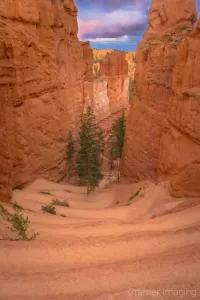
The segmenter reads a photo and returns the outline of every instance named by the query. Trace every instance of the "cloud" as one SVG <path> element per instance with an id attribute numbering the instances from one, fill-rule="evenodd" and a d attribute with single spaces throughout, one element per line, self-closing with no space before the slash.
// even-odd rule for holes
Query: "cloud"
<path id="1" fill-rule="evenodd" d="M 91 8 L 89 9 L 94 9 L 108 12 L 117 10 L 121 8 L 125 8 L 127 7 L 138 10 L 147 10 L 150 2 L 150 0 L 92 0 L 76 0 L 77 5 L 81 8 L 87 10 L 89 6 Z"/>
<path id="2" fill-rule="evenodd" d="M 104 20 L 102 23 L 102 18 L 88 21 L 84 21 L 80 20 L 79 25 L 79 35 L 81 39 L 85 39 L 106 38 L 117 38 L 125 36 L 140 35 L 145 30 L 147 23 L 146 16 L 140 11 L 127 11 L 120 9 L 109 13 L 105 13 L 103 19 Z"/>
<path id="3" fill-rule="evenodd" d="M 92 47 L 100 48 L 104 49 L 110 47 L 110 48 L 126 50 L 134 50 L 137 46 L 137 44 L 140 40 L 147 26 L 147 15 L 151 0 L 75 0 L 78 7 L 79 37 L 82 40 L 89 40 Z M 200 12 L 200 0 L 197 0 L 197 8 Z"/>
<path id="4" fill-rule="evenodd" d="M 118 38 L 112 38 L 106 37 L 108 38 L 94 38 L 92 39 L 91 37 L 90 41 L 92 42 L 103 43 L 109 42 L 113 43 L 120 42 L 129 42 L 129 38 L 126 34 L 125 36 L 121 36 Z"/>
<path id="5" fill-rule="evenodd" d="M 91 31 L 95 30 L 96 26 L 96 22 L 94 21 L 82 22 L 84 21 L 79 21 L 79 37 L 80 35 L 83 40 L 85 35 L 86 37 L 88 33 L 89 32 L 93 32 Z"/>
<path id="6" fill-rule="evenodd" d="M 86 31 L 86 33 L 82 35 L 82 39 L 86 40 L 86 39 L 105 38 L 117 38 L 125 36 L 123 35 L 130 36 L 140 36 L 145 29 L 146 28 L 146 24 L 129 24 L 131 25 L 127 25 L 117 26 L 117 24 L 115 28 L 109 28 L 106 26 L 104 26 L 97 28 L 95 26 L 93 31 Z"/>

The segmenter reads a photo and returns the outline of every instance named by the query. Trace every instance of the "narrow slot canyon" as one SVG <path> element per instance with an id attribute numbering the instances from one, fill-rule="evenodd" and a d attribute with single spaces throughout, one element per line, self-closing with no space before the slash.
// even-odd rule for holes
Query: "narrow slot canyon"
<path id="1" fill-rule="evenodd" d="M 149 0 L 139 1 L 131 0 L 121 1 L 59 0 L 0 0 L 0 231 L 0 300 L 157 300 L 200 299 L 200 81 L 200 0 Z"/>

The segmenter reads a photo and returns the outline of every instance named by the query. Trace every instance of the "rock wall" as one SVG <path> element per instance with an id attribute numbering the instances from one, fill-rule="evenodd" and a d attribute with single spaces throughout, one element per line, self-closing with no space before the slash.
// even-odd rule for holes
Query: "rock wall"
<path id="1" fill-rule="evenodd" d="M 101 50 L 93 49 L 93 56 L 94 90 L 94 102 L 93 106 L 97 113 L 97 117 L 101 122 L 103 127 L 109 128 L 114 119 L 120 116 L 123 110 L 127 114 L 130 106 L 129 103 L 129 96 L 131 88 L 129 89 L 130 81 L 133 81 L 135 69 L 135 52 L 123 52 L 109 49 Z"/>
<path id="2" fill-rule="evenodd" d="M 114 51 L 110 53 L 107 53 L 105 57 L 100 61 L 100 66 L 99 75 L 94 80 L 94 100 L 93 107 L 96 114 L 98 120 L 101 124 L 102 128 L 106 130 L 110 128 L 113 120 L 121 116 L 122 112 L 127 113 L 129 109 L 128 96 L 128 87 L 129 83 L 128 70 L 128 63 L 126 60 L 125 54 L 119 51 Z"/>
<path id="3" fill-rule="evenodd" d="M 64 176 L 66 171 L 65 158 L 67 132 L 71 128 L 76 130 L 77 124 L 81 119 L 85 103 L 84 96 L 90 97 L 93 93 L 91 78 L 92 78 L 92 53 L 88 43 L 80 43 L 77 37 L 77 8 L 72 0 L 22 0 L 14 1 L 9 0 L 0 2 L 0 90 L 1 96 L 0 105 L 0 196 L 5 198 L 10 195 L 9 191 L 12 185 L 27 183 L 38 176 L 58 181 Z"/>
<path id="4" fill-rule="evenodd" d="M 152 0 L 148 19 L 149 27 L 138 47 L 136 58 L 136 67 L 132 103 L 127 123 L 122 166 L 122 173 L 132 180 L 136 180 L 151 179 L 155 180 L 159 178 L 160 162 L 160 150 L 162 142 L 161 141 L 162 134 L 167 131 L 167 115 L 170 96 L 174 93 L 172 86 L 172 75 L 177 55 L 178 48 L 181 42 L 193 28 L 193 25 L 196 20 L 196 0 L 169 0 Z M 167 172 L 162 162 L 161 168 Z M 183 75 L 180 70 L 179 78 Z M 191 76 L 190 81 L 190 86 L 193 79 Z M 171 108 L 174 113 L 175 108 Z"/>
<path id="5" fill-rule="evenodd" d="M 108 49 L 102 50 L 92 49 L 93 53 L 94 62 L 93 63 L 93 71 L 94 75 L 98 75 L 99 73 L 100 68 L 100 64 L 101 60 L 105 57 L 107 53 L 111 53 L 116 50 Z M 136 52 L 134 51 L 130 52 L 122 52 L 125 53 L 125 57 L 128 62 L 128 75 L 130 79 L 134 79 L 134 75 L 136 64 L 135 65 L 135 60 Z"/>
<path id="6" fill-rule="evenodd" d="M 99 62 L 100 66 L 99 70 L 99 74 L 94 77 L 93 82 L 93 96 L 92 101 L 87 105 L 91 105 L 94 110 L 96 117 L 97 121 L 102 129 L 104 133 L 105 141 L 108 141 L 109 137 L 109 133 L 112 125 L 114 121 L 121 116 L 124 111 L 126 118 L 129 110 L 129 97 L 128 88 L 129 84 L 128 67 L 128 63 L 126 59 L 125 54 L 119 51 L 112 51 L 106 54 Z M 108 161 L 109 151 L 108 147 L 108 143 L 106 142 L 105 145 L 103 161 L 103 165 L 102 167 L 104 171 L 109 171 L 110 166 Z"/>
<path id="7" fill-rule="evenodd" d="M 130 52 L 127 52 L 126 55 L 126 59 L 128 62 L 128 74 L 130 79 L 134 80 L 134 76 L 136 67 L 136 61 L 135 63 L 136 57 L 136 52 L 134 51 Z"/>
<path id="8" fill-rule="evenodd" d="M 172 195 L 179 197 L 184 196 L 200 196 L 200 49 L 200 20 L 196 26 L 196 27 L 185 39 L 181 44 L 177 55 L 176 62 L 173 74 L 172 87 L 172 93 L 169 101 L 167 118 L 166 129 L 162 135 L 160 150 L 160 170 L 164 178 L 170 178 L 171 183 L 170 187 Z"/>
<path id="9" fill-rule="evenodd" d="M 10 153 L 8 145 L 6 129 L 6 121 L 4 117 L 5 113 L 5 102 L 2 101 L 2 98 L 0 98 L 0 200 L 5 200 L 11 196 L 12 191 L 11 186 L 12 188 L 11 181 L 11 164 Z"/>

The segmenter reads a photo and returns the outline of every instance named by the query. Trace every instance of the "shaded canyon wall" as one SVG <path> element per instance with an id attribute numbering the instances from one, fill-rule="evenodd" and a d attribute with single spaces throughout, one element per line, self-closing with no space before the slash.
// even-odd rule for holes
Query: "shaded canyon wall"
<path id="1" fill-rule="evenodd" d="M 193 32 L 193 26 L 196 20 L 196 1 L 192 0 L 183 1 L 179 0 L 161 1 L 153 0 L 149 13 L 149 27 L 138 47 L 136 58 L 136 69 L 132 102 L 128 119 L 123 156 L 122 173 L 131 180 L 138 180 L 149 179 L 153 180 L 166 179 L 171 180 L 171 191 L 174 196 L 195 195 L 200 193 L 199 187 L 200 180 L 199 157 L 199 145 L 200 127 L 199 122 L 200 104 L 198 100 L 198 92 L 200 76 L 199 71 L 199 33 L 198 26 Z"/>
<path id="2" fill-rule="evenodd" d="M 98 120 L 102 128 L 106 130 L 110 128 L 113 121 L 117 118 L 121 116 L 123 111 L 127 115 L 129 109 L 128 94 L 129 77 L 128 76 L 128 63 L 125 57 L 125 54 L 119 51 L 115 51 L 106 54 L 104 58 L 100 62 L 100 66 L 99 75 L 94 78 L 94 96 L 93 107 L 96 114 Z"/>
<path id="3" fill-rule="evenodd" d="M 170 178 L 171 183 L 170 187 L 172 195 L 179 197 L 184 196 L 200 196 L 200 20 L 196 26 L 196 27 L 185 39 L 181 44 L 179 49 L 173 74 L 172 87 L 172 93 L 169 101 L 167 117 L 166 128 L 162 135 L 160 149 L 160 170 L 164 178 Z"/>
<path id="4" fill-rule="evenodd" d="M 69 129 L 75 130 L 82 116 L 84 105 L 84 95 L 92 95 L 93 88 L 92 83 L 92 51 L 87 43 L 81 43 L 77 37 L 77 9 L 73 1 L 45 0 L 20 0 L 18 1 L 1 1 L 0 6 L 0 91 L 1 95 L 0 102 L 0 192 L 2 199 L 10 196 L 11 186 L 26 183 L 39 176 L 58 181 L 65 175 L 66 169 L 65 161 L 66 141 L 66 136 Z"/>
<path id="5" fill-rule="evenodd" d="M 70 129 L 76 135 L 83 114 L 89 105 L 92 106 L 99 122 L 103 129 L 110 127 L 112 121 L 124 111 L 128 111 L 128 68 L 124 55 L 117 52 L 102 59 L 99 78 L 93 78 L 93 53 L 88 42 L 80 42 L 77 37 L 78 28 L 77 21 L 77 9 L 73 1 L 69 0 L 62 1 L 58 0 L 20 0 L 18 1 L 1 1 L 0 6 L 0 89 L 1 94 L 0 103 L 0 191 L 1 201 L 11 197 L 12 187 L 16 185 L 24 185 L 38 177 L 42 177 L 55 181 L 61 180 L 66 174 L 67 170 L 66 159 L 66 146 L 67 134 Z"/>

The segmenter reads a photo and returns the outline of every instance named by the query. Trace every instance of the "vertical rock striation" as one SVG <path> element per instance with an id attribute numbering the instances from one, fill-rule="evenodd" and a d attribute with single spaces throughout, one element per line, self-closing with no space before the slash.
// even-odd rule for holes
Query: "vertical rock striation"
<path id="1" fill-rule="evenodd" d="M 127 52 L 126 55 L 126 59 L 128 62 L 128 74 L 130 79 L 134 80 L 134 77 L 136 65 L 135 60 L 136 56 L 136 52 L 134 51 L 130 52 Z"/>
<path id="2" fill-rule="evenodd" d="M 92 66 L 89 67 L 92 56 L 88 43 L 81 43 L 77 37 L 77 8 L 72 0 L 22 0 L 14 1 L 9 0 L 0 2 L 0 90 L 1 96 L 0 101 L 0 193 L 1 197 L 9 196 L 9 190 L 11 186 L 10 180 L 12 176 L 12 185 L 26 183 L 39 176 L 58 181 L 64 176 L 66 171 L 65 160 L 66 136 L 69 129 L 77 128 L 77 124 L 81 119 L 84 107 L 84 94 L 88 97 L 93 93 L 91 84 Z"/>
<path id="3" fill-rule="evenodd" d="M 127 124 L 122 166 L 122 173 L 126 176 L 133 180 L 154 179 L 158 179 L 159 175 L 161 138 L 167 127 L 167 115 L 169 100 L 173 92 L 172 83 L 172 75 L 179 45 L 188 33 L 193 29 L 193 25 L 196 20 L 196 13 L 195 0 L 172 0 L 168 1 L 164 0 L 152 0 L 148 18 L 149 26 L 138 48 L 136 56 L 136 69 L 134 83 L 133 97 Z"/>
<path id="4" fill-rule="evenodd" d="M 162 135 L 160 150 L 160 170 L 164 178 L 170 178 L 171 183 L 170 187 L 172 195 L 179 197 L 184 196 L 200 196 L 200 21 L 198 21 L 195 29 L 184 39 L 179 48 L 173 74 L 172 85 L 172 92 L 169 101 L 166 128 Z"/>
<path id="5" fill-rule="evenodd" d="M 117 50 L 108 49 L 102 50 L 92 49 L 93 53 L 94 60 L 93 67 L 93 71 L 94 75 L 98 75 L 99 73 L 100 65 L 100 61 L 105 57 L 107 53 L 111 53 Z M 130 79 L 134 79 L 134 74 L 136 65 L 135 64 L 135 60 L 136 52 L 134 51 L 130 52 L 122 52 L 125 53 L 125 57 L 128 62 L 128 75 Z"/>
<path id="6" fill-rule="evenodd" d="M 109 129 L 114 119 L 118 118 L 123 113 L 127 114 L 129 108 L 128 97 L 128 87 L 129 83 L 128 72 L 128 63 L 125 54 L 119 51 L 115 51 L 106 54 L 104 58 L 100 61 L 100 65 L 99 76 L 96 77 L 94 81 L 94 98 L 93 107 L 95 112 L 97 116 L 98 121 L 100 122 L 103 129 Z"/>
<path id="7" fill-rule="evenodd" d="M 0 196 L 0 200 L 8 199 L 11 195 L 12 191 L 11 186 L 12 188 L 11 173 L 11 162 L 10 153 L 8 145 L 6 127 L 6 121 L 4 117 L 5 113 L 5 102 L 0 97 Z"/>

